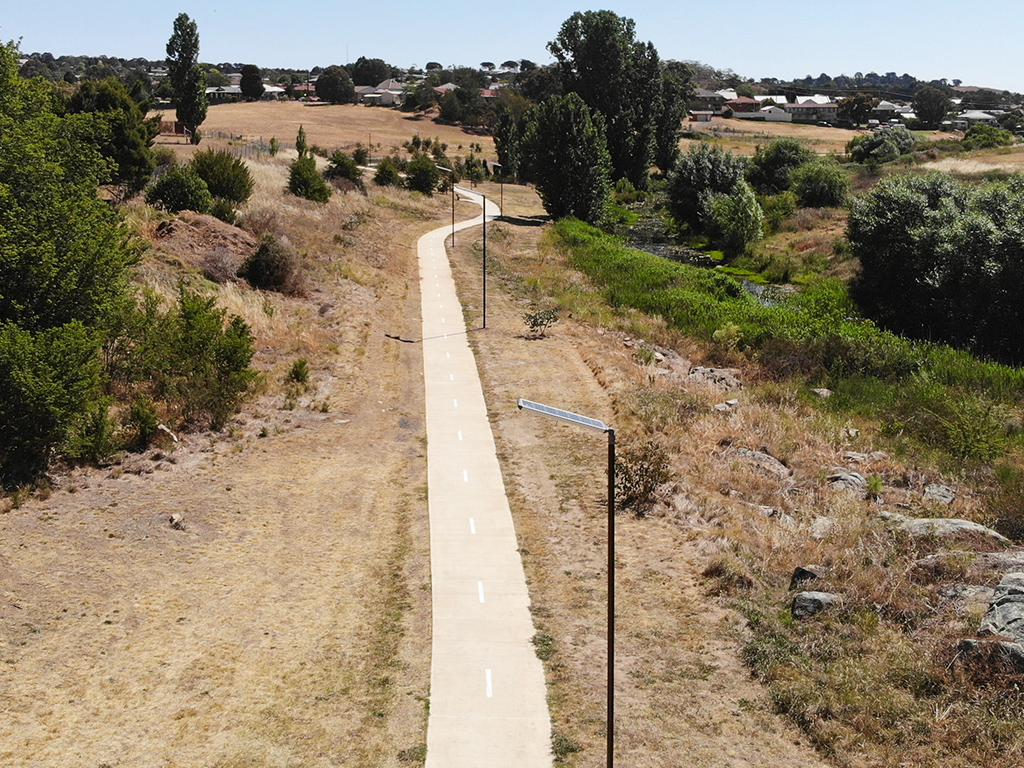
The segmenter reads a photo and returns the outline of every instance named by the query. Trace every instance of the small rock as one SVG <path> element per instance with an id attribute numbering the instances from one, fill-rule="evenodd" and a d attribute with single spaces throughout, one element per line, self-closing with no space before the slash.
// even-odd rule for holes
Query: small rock
<path id="1" fill-rule="evenodd" d="M 997 665 L 1004 667 L 1009 666 L 1012 671 L 1019 673 L 1024 671 L 1024 645 L 1018 643 L 994 640 L 962 639 L 957 646 L 957 651 L 961 654 L 976 659 L 988 661 L 993 666 Z"/>
<path id="2" fill-rule="evenodd" d="M 995 531 L 972 521 L 953 518 L 917 518 L 909 517 L 888 511 L 879 513 L 879 518 L 906 532 L 915 537 L 931 536 L 938 538 L 957 538 L 961 537 L 987 540 L 993 543 L 1010 544 L 1008 539 Z"/>
<path id="3" fill-rule="evenodd" d="M 655 351 L 653 355 L 653 359 L 658 362 L 664 362 L 666 358 L 665 359 L 665 355 L 660 352 Z"/>
<path id="4" fill-rule="evenodd" d="M 845 431 L 847 436 L 852 439 L 854 439 L 858 437 L 860 433 L 860 430 L 855 428 L 847 428 Z"/>
<path id="5" fill-rule="evenodd" d="M 819 397 L 819 398 L 826 399 L 833 395 L 832 391 L 826 388 L 815 388 L 810 391 Z"/>
<path id="6" fill-rule="evenodd" d="M 713 406 L 713 409 L 717 411 L 727 413 L 731 413 L 733 409 L 726 403 L 720 403 Z"/>
<path id="7" fill-rule="evenodd" d="M 741 373 L 738 369 L 721 369 L 701 367 L 694 367 L 689 371 L 688 378 L 716 385 L 725 390 L 737 390 L 742 388 L 742 384 L 737 376 Z"/>
<path id="8" fill-rule="evenodd" d="M 766 517 L 777 521 L 788 527 L 796 527 L 797 523 L 793 517 L 783 511 L 770 507 L 761 507 L 760 510 L 762 514 Z"/>
<path id="9" fill-rule="evenodd" d="M 863 492 L 867 486 L 867 481 L 863 476 L 856 472 L 843 468 L 833 468 L 830 475 L 827 476 L 826 481 L 830 487 L 835 488 Z"/>
<path id="10" fill-rule="evenodd" d="M 1024 572 L 1014 572 L 1006 575 L 996 587 L 992 601 L 977 633 L 982 636 L 991 635 L 1009 638 L 1015 641 L 1024 641 Z"/>
<path id="11" fill-rule="evenodd" d="M 820 578 L 819 570 L 817 566 L 808 566 L 810 567 L 797 566 L 792 574 L 789 589 L 791 591 L 795 589 L 804 582 L 816 580 Z"/>
<path id="12" fill-rule="evenodd" d="M 889 455 L 881 451 L 876 451 L 868 453 L 862 453 L 851 451 L 847 451 L 843 453 L 843 460 L 855 463 L 867 463 L 875 461 L 887 459 Z"/>
<path id="13" fill-rule="evenodd" d="M 835 526 L 835 522 L 830 518 L 822 516 L 817 518 L 811 523 L 809 534 L 811 538 L 818 541 L 823 540 L 829 536 Z"/>
<path id="14" fill-rule="evenodd" d="M 181 531 L 185 529 L 185 525 L 182 516 L 179 514 L 172 514 L 169 519 L 169 522 L 172 529 Z"/>
<path id="15" fill-rule="evenodd" d="M 809 618 L 821 612 L 830 606 L 842 602 L 842 597 L 837 594 L 825 592 L 811 592 L 800 592 L 793 598 L 791 611 L 794 618 L 799 619 Z"/>
<path id="16" fill-rule="evenodd" d="M 925 501 L 945 505 L 951 504 L 955 500 L 956 495 L 954 490 L 946 486 L 938 484 L 930 484 L 925 488 L 923 496 Z"/>
<path id="17" fill-rule="evenodd" d="M 763 451 L 757 451 L 743 447 L 736 447 L 734 452 L 756 468 L 770 475 L 782 478 L 789 478 L 792 474 L 792 470 L 776 458 Z"/>

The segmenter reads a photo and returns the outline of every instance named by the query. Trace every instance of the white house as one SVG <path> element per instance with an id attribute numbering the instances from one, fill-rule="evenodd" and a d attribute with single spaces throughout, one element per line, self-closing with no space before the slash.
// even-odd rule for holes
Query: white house
<path id="1" fill-rule="evenodd" d="M 996 117 L 989 113 L 976 110 L 972 110 L 960 114 L 954 121 L 954 126 L 959 122 L 965 124 L 965 129 L 980 123 L 994 126 L 998 125 Z"/>

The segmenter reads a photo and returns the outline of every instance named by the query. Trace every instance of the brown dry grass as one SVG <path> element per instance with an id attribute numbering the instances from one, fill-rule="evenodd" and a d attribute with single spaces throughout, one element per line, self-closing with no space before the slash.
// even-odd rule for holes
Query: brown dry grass
<path id="1" fill-rule="evenodd" d="M 305 299 L 258 293 L 237 282 L 216 287 L 155 250 L 140 268 L 139 281 L 169 295 L 182 276 L 249 321 L 257 335 L 257 366 L 265 376 L 260 395 L 219 435 L 192 435 L 104 470 L 74 470 L 1 519 L 0 624 L 0 762 L 7 766 L 123 765 L 140 766 L 396 766 L 424 745 L 429 682 L 430 605 L 420 362 L 415 350 L 384 338 L 385 332 L 402 332 L 419 314 L 414 238 L 444 220 L 445 202 L 393 191 L 336 196 L 324 207 L 283 195 L 283 160 L 255 169 L 258 188 L 247 214 L 270 207 L 277 215 L 271 226 L 299 252 L 309 286 Z M 284 374 L 299 355 L 311 361 L 307 387 L 284 383 Z M 137 212 L 145 231 L 161 217 Z M 183 532 L 168 525 L 172 513 L 184 516 Z"/>
<path id="2" fill-rule="evenodd" d="M 795 123 L 773 122 L 760 122 L 714 117 L 710 123 L 685 122 L 684 129 L 708 134 L 720 142 L 723 147 L 744 155 L 753 155 L 757 146 L 766 144 L 777 138 L 786 137 L 798 139 L 820 154 L 843 153 L 848 142 L 857 136 L 864 135 L 867 131 Z M 948 138 L 950 134 L 934 131 L 927 134 L 928 138 L 935 140 Z M 684 152 L 694 140 L 685 138 L 681 145 Z"/>
<path id="3" fill-rule="evenodd" d="M 924 169 L 948 172 L 960 175 L 975 176 L 997 171 L 1024 172 L 1024 146 L 1017 146 L 1012 148 L 973 151 L 966 157 L 949 157 L 925 164 Z"/>
<path id="4" fill-rule="evenodd" d="M 388 108 L 359 105 L 315 105 L 294 101 L 218 104 L 211 107 L 200 130 L 211 133 L 216 131 L 243 136 L 245 141 L 263 140 L 268 143 L 273 136 L 282 142 L 293 143 L 301 125 L 305 130 L 309 142 L 329 150 L 340 149 L 350 152 L 359 144 L 366 146 L 372 143 L 374 154 L 402 153 L 402 145 L 418 133 L 424 138 L 438 138 L 449 145 L 448 155 L 454 157 L 468 154 L 470 144 L 477 143 L 484 147 L 483 157 L 495 159 L 492 137 L 469 133 L 458 127 L 437 124 L 429 117 Z M 178 146 L 188 155 L 195 150 L 181 137 L 161 137 L 160 142 Z M 223 140 L 209 138 L 200 143 L 199 149 L 222 145 Z M 174 119 L 173 110 L 163 113 L 165 121 Z"/>

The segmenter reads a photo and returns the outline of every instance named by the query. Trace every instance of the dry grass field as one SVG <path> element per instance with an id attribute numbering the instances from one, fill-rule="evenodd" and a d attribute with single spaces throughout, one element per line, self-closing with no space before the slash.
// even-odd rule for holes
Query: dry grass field
<path id="1" fill-rule="evenodd" d="M 402 152 L 402 145 L 418 133 L 424 138 L 438 138 L 449 145 L 448 156 L 463 156 L 468 153 L 470 144 L 479 143 L 483 148 L 485 158 L 494 159 L 493 138 L 469 133 L 458 127 L 437 124 L 431 118 L 436 112 L 426 116 L 415 113 L 405 113 L 394 109 L 350 104 L 345 105 L 311 104 L 293 101 L 226 104 L 211 106 L 201 131 L 242 135 L 246 141 L 263 140 L 268 143 L 273 136 L 282 142 L 293 143 L 301 125 L 305 129 L 308 141 L 329 150 L 340 149 L 350 152 L 359 144 L 366 146 L 372 143 L 374 155 Z M 185 147 L 185 139 L 164 137 L 161 142 L 179 142 Z M 172 110 L 163 112 L 164 120 L 174 120 L 174 114 Z M 204 142 L 203 147 L 220 144 L 219 140 Z"/>

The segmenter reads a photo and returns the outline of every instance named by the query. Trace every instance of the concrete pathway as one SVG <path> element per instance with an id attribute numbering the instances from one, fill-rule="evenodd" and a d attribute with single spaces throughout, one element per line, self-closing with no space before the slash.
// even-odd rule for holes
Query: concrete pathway
<path id="1" fill-rule="evenodd" d="M 421 284 L 432 580 L 433 630 L 430 710 L 427 738 L 426 768 L 551 768 L 550 718 L 543 669 L 530 640 L 535 632 L 528 609 L 529 599 L 513 523 L 496 454 L 480 382 L 445 248 L 451 225 L 422 236 L 418 244 Z M 482 216 L 456 224 L 456 230 L 480 225 Z M 497 206 L 487 201 L 488 221 L 500 214 Z M 459 188 L 460 195 L 479 203 L 482 196 Z"/>

